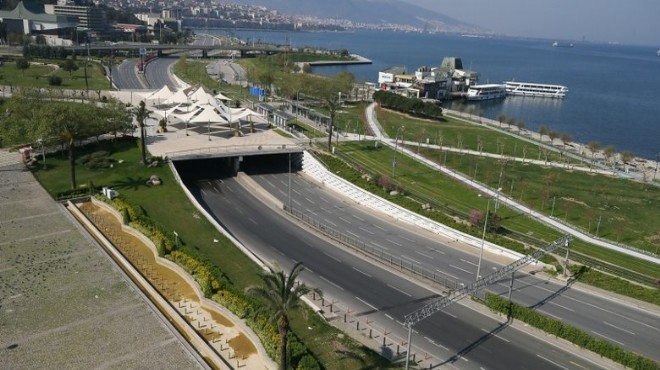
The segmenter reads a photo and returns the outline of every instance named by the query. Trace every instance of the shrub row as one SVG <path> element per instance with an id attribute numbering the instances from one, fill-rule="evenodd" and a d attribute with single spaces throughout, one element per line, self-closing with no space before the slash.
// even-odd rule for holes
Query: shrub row
<path id="1" fill-rule="evenodd" d="M 379 90 L 373 94 L 374 100 L 384 107 L 416 116 L 438 119 L 442 117 L 442 108 L 435 104 L 430 102 L 425 102 L 417 98 L 408 98 L 398 94 Z"/>
<path id="2" fill-rule="evenodd" d="M 656 305 L 660 305 L 660 289 L 648 288 L 611 275 L 606 274 L 585 266 L 574 265 L 569 267 L 573 276 L 579 275 L 579 281 L 602 289 L 611 291 L 619 294 L 636 298 Z"/>
<path id="3" fill-rule="evenodd" d="M 557 337 L 567 340 L 577 345 L 632 369 L 649 370 L 656 370 L 660 368 L 657 362 L 630 351 L 627 351 L 605 340 L 595 338 L 586 332 L 571 325 L 565 324 L 558 320 L 541 314 L 530 308 L 519 305 L 499 296 L 487 292 L 485 300 L 486 306 L 495 311 L 509 314 L 512 318 L 521 320 L 526 323 Z"/>
<path id="4" fill-rule="evenodd" d="M 224 273 L 204 256 L 192 249 L 184 247 L 176 249 L 172 239 L 157 225 L 147 216 L 141 207 L 132 205 L 120 196 L 109 202 L 106 197 L 97 196 L 98 199 L 110 204 L 121 213 L 124 222 L 147 236 L 156 245 L 159 255 L 169 259 L 183 268 L 200 286 L 205 297 L 209 298 L 220 304 L 247 322 L 260 339 L 269 356 L 277 361 L 279 354 L 279 336 L 275 322 L 269 318 L 270 313 L 260 309 L 260 302 L 249 296 L 232 284 Z M 289 335 L 290 362 L 292 367 L 298 369 L 320 369 L 319 363 L 312 353 L 299 339 L 294 333 L 290 331 Z"/>

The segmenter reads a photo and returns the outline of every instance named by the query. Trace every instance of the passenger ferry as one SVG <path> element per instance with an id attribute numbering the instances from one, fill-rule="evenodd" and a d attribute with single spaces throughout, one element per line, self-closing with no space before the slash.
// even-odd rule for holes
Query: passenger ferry
<path id="1" fill-rule="evenodd" d="M 544 84 L 524 82 L 507 81 L 505 84 L 506 93 L 510 95 L 515 95 L 539 97 L 564 98 L 569 89 L 565 86 L 559 85 Z"/>
<path id="2" fill-rule="evenodd" d="M 475 101 L 495 99 L 504 98 L 507 92 L 504 85 L 498 84 L 486 84 L 482 85 L 474 85 L 469 87 L 467 91 L 466 99 L 470 101 Z"/>

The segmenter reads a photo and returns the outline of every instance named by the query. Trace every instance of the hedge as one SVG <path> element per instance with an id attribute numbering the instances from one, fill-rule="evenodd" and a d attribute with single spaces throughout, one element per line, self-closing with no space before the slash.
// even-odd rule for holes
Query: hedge
<path id="1" fill-rule="evenodd" d="M 610 342 L 602 339 L 597 339 L 586 332 L 571 325 L 566 324 L 556 319 L 544 315 L 532 309 L 512 302 L 497 295 L 486 293 L 484 304 L 494 311 L 509 314 L 511 318 L 518 319 L 530 325 L 557 337 L 567 340 L 579 346 L 630 368 L 642 370 L 655 370 L 660 369 L 660 365 L 656 362 L 633 352 L 625 350 Z"/>

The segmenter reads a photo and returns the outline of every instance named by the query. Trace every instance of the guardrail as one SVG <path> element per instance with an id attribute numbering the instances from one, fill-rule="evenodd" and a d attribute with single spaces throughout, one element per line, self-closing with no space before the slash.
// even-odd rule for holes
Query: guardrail
<path id="1" fill-rule="evenodd" d="M 325 235 L 330 237 L 348 247 L 356 251 L 374 259 L 388 266 L 396 268 L 400 271 L 410 273 L 445 287 L 452 291 L 459 289 L 464 286 L 464 284 L 448 278 L 439 272 L 427 270 L 419 265 L 387 252 L 380 248 L 370 246 L 356 238 L 344 234 L 326 225 L 296 209 L 284 205 L 282 208 L 292 216 Z"/>

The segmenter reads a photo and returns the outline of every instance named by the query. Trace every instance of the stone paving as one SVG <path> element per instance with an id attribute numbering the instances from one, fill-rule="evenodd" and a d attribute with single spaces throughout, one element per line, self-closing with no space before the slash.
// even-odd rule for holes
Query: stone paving
<path id="1" fill-rule="evenodd" d="M 0 151 L 0 334 L 0 368 L 7 369 L 64 368 L 68 369 L 121 368 L 193 369 L 206 367 L 166 322 L 125 279 L 100 248 L 79 227 L 62 206 L 54 202 L 33 176 L 18 160 L 18 154 Z"/>

